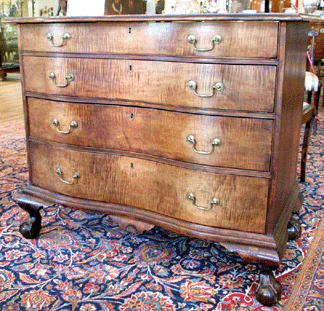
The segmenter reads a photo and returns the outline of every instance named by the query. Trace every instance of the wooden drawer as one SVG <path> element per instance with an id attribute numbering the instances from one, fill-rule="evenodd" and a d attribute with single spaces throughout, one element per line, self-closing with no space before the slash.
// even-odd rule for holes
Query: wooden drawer
<path id="1" fill-rule="evenodd" d="M 173 106 L 192 107 L 204 109 L 216 109 L 250 111 L 272 112 L 274 105 L 276 70 L 276 66 L 240 65 L 202 64 L 169 62 L 108 59 L 64 58 L 53 58 L 25 56 L 23 60 L 24 68 L 25 91 L 57 95 L 75 96 L 127 100 L 134 102 L 147 102 Z M 55 74 L 55 83 L 62 85 L 69 84 L 65 87 L 57 87 L 49 77 L 50 72 Z M 196 90 L 189 87 L 190 81 L 194 81 L 197 85 Z M 70 74 L 74 74 L 74 80 L 69 82 L 65 78 Z M 198 95 L 212 95 L 207 98 Z M 220 90 L 215 89 L 219 82 Z"/>
<path id="2" fill-rule="evenodd" d="M 44 100 L 33 98 L 28 98 L 28 108 L 30 128 L 29 134 L 33 137 L 37 137 L 61 143 L 78 145 L 96 148 L 104 148 L 146 154 L 188 162 L 208 165 L 264 171 L 269 171 L 271 152 L 273 125 L 273 121 L 248 118 L 240 118 L 208 116 L 134 107 L 85 104 L 76 104 Z M 63 134 L 57 131 L 69 132 L 69 126 L 73 120 L 77 122 L 77 128 L 71 127 L 71 133 Z M 188 142 L 188 135 L 193 135 L 196 141 L 195 145 Z M 215 138 L 220 140 L 220 145 L 212 146 L 212 142 Z M 208 154 L 199 154 L 194 151 L 194 146 L 198 152 L 212 152 Z M 56 118 L 58 125 L 52 125 Z"/>
<path id="3" fill-rule="evenodd" d="M 278 41 L 278 22 L 262 22 L 262 28 L 259 21 L 237 22 L 231 22 L 220 22 L 172 23 L 168 22 L 162 23 L 116 23 L 84 24 L 72 23 L 62 24 L 58 23 L 37 25 L 27 24 L 21 28 L 20 41 L 22 51 L 40 51 L 78 53 L 100 53 L 152 55 L 220 58 L 224 57 L 247 58 L 276 58 Z M 212 41 L 216 34 L 221 36 L 221 42 L 214 44 L 214 48 L 210 51 L 204 52 L 195 51 L 193 44 L 188 42 L 188 35 L 194 35 L 196 39 L 195 47 L 208 49 L 213 46 Z M 65 40 L 62 47 L 53 47 L 51 42 L 47 38 L 48 33 L 53 36 L 52 43 L 58 45 L 62 43 L 62 36 L 67 33 L 71 36 L 69 40 Z"/>
<path id="4" fill-rule="evenodd" d="M 101 153 L 92 153 L 53 147 L 45 145 L 30 143 L 31 180 L 33 184 L 69 196 L 108 202 L 141 208 L 186 221 L 210 226 L 255 232 L 264 233 L 265 227 L 269 181 L 261 178 L 216 174 L 191 170 L 183 168 L 135 158 Z M 80 177 L 73 186 L 63 183 L 56 172 L 57 168 L 61 169 L 63 179 L 70 183 L 75 172 L 80 173 Z M 197 198 L 194 202 L 186 197 L 190 192 Z M 198 206 L 211 209 L 207 211 L 201 210 L 194 206 L 194 203 Z M 219 200 L 219 204 L 210 204 L 214 197 Z"/>

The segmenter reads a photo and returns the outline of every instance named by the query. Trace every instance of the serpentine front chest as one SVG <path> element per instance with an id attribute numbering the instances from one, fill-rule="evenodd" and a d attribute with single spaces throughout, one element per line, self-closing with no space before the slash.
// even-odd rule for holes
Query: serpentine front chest
<path id="1" fill-rule="evenodd" d="M 261 266 L 258 300 L 267 305 L 275 304 L 280 296 L 281 287 L 271 272 L 278 267 L 285 250 L 288 237 L 287 227 L 297 227 L 290 220 L 293 212 L 297 212 L 302 200 L 296 181 L 297 154 L 299 145 L 307 36 L 307 24 L 297 15 L 264 14 L 258 15 L 209 15 L 179 16 L 110 16 L 82 18 L 13 19 L 18 23 L 24 106 L 25 110 L 30 182 L 19 201 L 19 205 L 30 213 L 32 220 L 21 225 L 21 233 L 28 238 L 35 238 L 41 230 L 39 209 L 55 203 L 129 218 L 132 223 L 140 222 L 156 225 L 188 235 L 221 242 L 227 248 L 240 254 L 247 262 L 258 261 Z"/>

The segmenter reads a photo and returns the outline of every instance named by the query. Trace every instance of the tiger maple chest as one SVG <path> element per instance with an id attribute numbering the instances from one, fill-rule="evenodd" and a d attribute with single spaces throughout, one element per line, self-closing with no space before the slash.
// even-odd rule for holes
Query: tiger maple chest
<path id="1" fill-rule="evenodd" d="M 280 296 L 280 285 L 271 272 L 278 267 L 285 250 L 292 213 L 297 211 L 301 204 L 300 192 L 296 182 L 297 155 L 300 132 L 307 35 L 307 25 L 298 15 L 262 14 L 251 15 L 233 14 L 221 15 L 210 14 L 206 15 L 142 16 L 112 16 L 81 18 L 68 18 L 16 19 L 18 27 L 30 181 L 18 204 L 31 215 L 30 221 L 21 225 L 21 233 L 28 238 L 35 238 L 41 230 L 40 208 L 56 204 L 128 218 L 132 224 L 156 225 L 184 234 L 219 242 L 230 250 L 238 253 L 247 262 L 257 261 L 261 266 L 258 299 L 267 306 L 276 303 Z"/>

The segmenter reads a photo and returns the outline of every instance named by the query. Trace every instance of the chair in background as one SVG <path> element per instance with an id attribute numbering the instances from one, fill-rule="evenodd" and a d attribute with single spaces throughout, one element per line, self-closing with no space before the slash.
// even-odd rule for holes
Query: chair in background
<path id="1" fill-rule="evenodd" d="M 14 30 L 10 32 L 5 32 L 3 27 L 1 25 L 1 19 L 0 22 L 0 80 L 4 80 L 8 73 L 13 72 L 19 72 L 19 60 L 18 47 L 17 32 Z"/>
<path id="2" fill-rule="evenodd" d="M 322 66 L 324 62 L 324 20 L 319 19 L 321 20 L 315 19 L 317 20 L 310 20 L 310 30 L 308 33 L 308 47 L 311 60 L 310 61 L 311 67 L 313 64 L 313 66 L 317 65 L 316 75 L 317 73 L 317 75 L 321 80 Z M 316 131 L 316 121 L 314 127 Z M 324 105 L 324 96 L 323 98 L 323 107 Z M 309 69 L 312 70 L 314 69 Z"/>
<path id="3" fill-rule="evenodd" d="M 313 73 L 307 71 L 305 79 L 305 90 L 307 93 L 307 102 L 303 102 L 302 124 L 305 124 L 305 128 L 302 148 L 301 159 L 300 181 L 305 182 L 307 156 L 308 148 L 312 131 L 314 127 L 314 124 L 317 113 L 321 91 L 322 84 L 317 76 Z"/>

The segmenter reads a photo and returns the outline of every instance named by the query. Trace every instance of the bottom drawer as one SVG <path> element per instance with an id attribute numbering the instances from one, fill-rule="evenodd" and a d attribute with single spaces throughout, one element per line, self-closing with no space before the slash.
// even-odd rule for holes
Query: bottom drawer
<path id="1" fill-rule="evenodd" d="M 148 210 L 193 223 L 216 227 L 260 233 L 265 233 L 265 228 L 269 183 L 267 179 L 252 177 L 209 173 L 141 159 L 110 154 L 89 152 L 61 148 L 43 144 L 30 143 L 29 148 L 31 182 L 35 185 L 69 196 L 130 206 Z M 61 169 L 61 175 L 58 174 L 57 169 Z M 72 178 L 73 174 L 77 178 Z"/>

